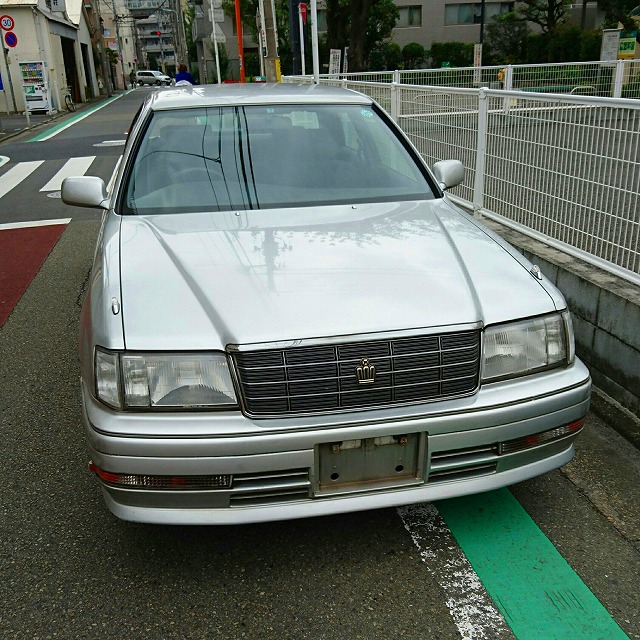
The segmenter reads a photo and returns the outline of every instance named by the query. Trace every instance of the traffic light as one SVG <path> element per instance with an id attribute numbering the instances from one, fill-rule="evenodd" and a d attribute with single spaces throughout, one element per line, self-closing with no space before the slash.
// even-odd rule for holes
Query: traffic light
<path id="1" fill-rule="evenodd" d="M 161 31 L 153 31 L 152 34 L 158 36 L 162 35 L 161 34 Z"/>

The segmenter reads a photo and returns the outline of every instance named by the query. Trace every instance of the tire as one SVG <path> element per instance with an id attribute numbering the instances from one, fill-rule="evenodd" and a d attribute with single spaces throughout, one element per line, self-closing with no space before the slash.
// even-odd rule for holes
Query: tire
<path id="1" fill-rule="evenodd" d="M 65 95 L 65 104 L 67 109 L 72 112 L 76 110 L 75 104 L 74 104 L 73 100 L 69 94 Z"/>
<path id="2" fill-rule="evenodd" d="M 143 85 L 144 87 L 144 82 L 141 80 L 138 81 L 138 86 L 142 87 Z"/>
<path id="3" fill-rule="evenodd" d="M 157 80 L 155 84 L 157 85 L 155 86 L 161 86 L 162 84 L 163 83 L 159 80 Z"/>

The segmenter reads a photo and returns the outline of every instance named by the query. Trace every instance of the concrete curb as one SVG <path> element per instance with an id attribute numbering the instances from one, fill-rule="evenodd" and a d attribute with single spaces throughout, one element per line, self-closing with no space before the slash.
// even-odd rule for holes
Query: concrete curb
<path id="1" fill-rule="evenodd" d="M 604 421 L 640 451 L 640 419 L 634 414 L 597 387 L 592 386 L 591 409 L 595 413 Z"/>

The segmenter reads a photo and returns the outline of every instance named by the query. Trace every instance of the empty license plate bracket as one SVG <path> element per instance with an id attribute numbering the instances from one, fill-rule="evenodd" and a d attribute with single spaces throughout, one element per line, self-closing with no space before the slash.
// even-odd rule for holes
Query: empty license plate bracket
<path id="1" fill-rule="evenodd" d="M 317 475 L 316 495 L 361 491 L 417 485 L 424 483 L 424 465 L 426 436 L 422 433 L 407 434 L 348 440 L 320 444 L 316 447 Z"/>

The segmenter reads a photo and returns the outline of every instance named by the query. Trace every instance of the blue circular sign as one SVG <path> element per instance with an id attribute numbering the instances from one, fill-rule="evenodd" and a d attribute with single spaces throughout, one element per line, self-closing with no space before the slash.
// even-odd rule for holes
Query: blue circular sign
<path id="1" fill-rule="evenodd" d="M 14 33 L 9 31 L 5 34 L 4 38 L 7 45 L 7 46 L 11 47 L 15 47 L 17 45 L 18 41 L 17 37 Z"/>

